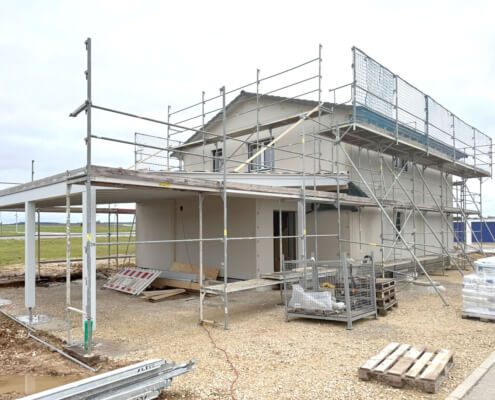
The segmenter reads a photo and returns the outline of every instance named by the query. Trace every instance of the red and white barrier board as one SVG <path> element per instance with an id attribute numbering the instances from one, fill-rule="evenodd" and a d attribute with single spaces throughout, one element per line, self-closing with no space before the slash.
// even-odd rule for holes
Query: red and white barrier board
<path id="1" fill-rule="evenodd" d="M 139 267 L 129 268 L 126 267 L 119 271 L 118 273 L 108 280 L 104 287 L 115 290 L 134 295 L 139 295 L 144 290 L 160 275 L 162 271 L 158 270 L 138 268 Z"/>

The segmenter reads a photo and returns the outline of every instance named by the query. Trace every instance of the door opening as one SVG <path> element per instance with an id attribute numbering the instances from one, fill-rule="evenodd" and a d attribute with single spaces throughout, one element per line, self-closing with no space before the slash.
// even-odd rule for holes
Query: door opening
<path id="1" fill-rule="evenodd" d="M 281 220 L 281 225 L 282 231 L 280 235 L 280 215 L 279 211 L 274 211 L 273 218 L 273 227 L 274 237 L 284 236 L 287 238 L 282 238 L 282 252 L 285 260 L 295 260 L 297 257 L 297 244 L 296 237 L 297 233 L 296 222 L 296 211 L 282 211 Z M 278 238 L 273 240 L 274 246 L 274 272 L 280 272 L 280 246 L 279 248 L 280 239 Z M 285 236 L 294 236 L 289 238 Z"/>

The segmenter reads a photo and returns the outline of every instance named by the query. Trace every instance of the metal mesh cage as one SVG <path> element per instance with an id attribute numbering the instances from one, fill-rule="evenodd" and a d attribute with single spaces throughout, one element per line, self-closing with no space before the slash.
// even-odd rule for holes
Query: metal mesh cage
<path id="1" fill-rule="evenodd" d="M 284 294 L 286 310 L 286 319 L 295 318 L 311 318 L 333 320 L 347 322 L 348 329 L 352 329 L 352 322 L 368 316 L 376 315 L 375 268 L 374 263 L 371 257 L 355 262 L 347 259 L 344 253 L 342 259 L 319 261 L 314 259 L 290 261 L 283 261 L 284 285 Z"/>

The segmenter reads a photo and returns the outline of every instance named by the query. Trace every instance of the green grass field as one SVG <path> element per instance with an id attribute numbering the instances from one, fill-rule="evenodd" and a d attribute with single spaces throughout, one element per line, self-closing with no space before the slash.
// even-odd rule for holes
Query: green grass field
<path id="1" fill-rule="evenodd" d="M 22 236 L 24 233 L 24 225 L 18 225 L 17 232 L 15 224 L 4 224 L 0 226 L 0 236 Z M 66 231 L 65 225 L 45 225 L 41 224 L 41 232 L 62 233 Z M 96 225 L 97 233 L 108 233 L 108 225 L 104 223 L 100 223 Z M 71 233 L 82 233 L 82 224 L 71 224 Z M 127 224 L 119 224 L 119 233 L 124 232 L 129 232 L 131 228 L 131 223 Z M 116 225 L 111 223 L 110 230 L 112 232 L 116 232 Z"/>
<path id="2" fill-rule="evenodd" d="M 5 239 L 0 241 L 0 266 L 14 264 L 24 263 L 24 240 L 20 239 Z M 66 242 L 65 238 L 41 239 L 41 260 L 61 260 L 66 258 Z M 82 258 L 82 238 L 71 238 L 71 258 Z M 108 246 L 96 246 L 96 257 L 102 257 L 108 256 Z M 126 253 L 127 245 L 119 244 L 119 253 L 122 255 Z M 110 254 L 113 256 L 117 254 L 117 245 L 110 245 Z M 108 243 L 108 238 L 104 237 L 100 237 L 96 239 L 98 243 Z M 135 254 L 135 245 L 130 244 L 128 254 Z M 128 241 L 129 237 L 119 238 L 119 242 Z M 115 243 L 117 238 L 112 238 L 111 242 Z M 136 241 L 133 235 L 130 241 Z M 36 242 L 36 260 L 37 258 L 37 244 Z"/>

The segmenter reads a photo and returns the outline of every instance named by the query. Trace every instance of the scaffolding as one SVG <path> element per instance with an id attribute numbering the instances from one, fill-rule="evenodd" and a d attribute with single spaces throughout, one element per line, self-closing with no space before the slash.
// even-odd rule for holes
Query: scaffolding
<path id="1" fill-rule="evenodd" d="M 168 105 L 166 117 L 161 120 L 94 104 L 92 97 L 91 39 L 87 39 L 87 99 L 70 115 L 74 117 L 86 111 L 86 169 L 66 176 L 67 221 L 69 225 L 71 185 L 84 185 L 84 267 L 86 284 L 82 311 L 70 307 L 70 283 L 68 278 L 67 316 L 70 333 L 70 311 L 83 314 L 86 349 L 91 349 L 95 301 L 94 278 L 95 247 L 109 244 L 97 243 L 91 232 L 94 219 L 94 191 L 107 187 L 132 188 L 158 188 L 192 194 L 197 198 L 199 220 L 197 236 L 163 240 L 138 240 L 119 243 L 125 245 L 198 244 L 200 294 L 199 323 L 219 323 L 205 317 L 206 294 L 211 293 L 222 296 L 224 304 L 224 329 L 229 328 L 229 294 L 267 286 L 278 286 L 287 281 L 282 273 L 262 274 L 257 270 L 257 279 L 241 282 L 229 280 L 229 244 L 237 242 L 279 242 L 279 259 L 283 260 L 282 239 L 297 240 L 297 259 L 307 263 L 309 251 L 315 255 L 313 265 L 325 264 L 322 254 L 329 248 L 335 249 L 336 260 L 332 267 L 340 272 L 350 262 L 345 254 L 369 254 L 378 247 L 379 253 L 372 261 L 373 273 L 407 279 L 414 279 L 423 273 L 446 306 L 447 301 L 431 279 L 427 266 L 429 258 L 440 259 L 444 266 L 453 265 L 461 274 L 472 262 L 470 252 L 483 249 L 482 240 L 475 249 L 463 244 L 456 250 L 452 245 L 456 233 L 453 228 L 453 219 L 465 221 L 475 215 L 482 219 L 482 183 L 492 175 L 492 139 L 466 123 L 431 98 L 356 48 L 352 49 L 352 82 L 323 92 L 322 83 L 322 45 L 314 58 L 279 72 L 263 76 L 258 68 L 253 81 L 230 89 L 222 86 L 218 93 L 209 96 L 203 91 L 197 103 L 174 110 Z M 260 235 L 238 236 L 228 233 L 228 202 L 237 196 L 278 200 L 279 216 L 290 204 L 297 212 L 297 232 L 292 235 Z M 101 111 L 139 120 L 159 127 L 157 132 L 133 132 L 127 135 L 94 134 L 92 127 L 92 111 Z M 91 152 L 97 141 L 134 149 L 133 164 L 127 169 L 96 166 Z M 222 245 L 222 283 L 211 287 L 204 282 L 204 245 L 213 242 Z M 222 234 L 212 237 L 204 236 L 204 199 L 215 196 L 222 199 Z M 377 226 L 378 240 L 371 242 L 361 232 L 362 218 L 369 218 L 370 211 L 380 213 Z M 337 226 L 322 223 L 319 217 L 331 211 Z M 358 224 L 358 237 L 350 236 L 347 228 L 350 219 Z M 479 195 L 472 193 L 472 181 L 479 181 Z M 432 224 L 430 215 L 436 215 L 441 228 Z M 376 309 L 366 309 L 365 315 L 376 314 Z M 411 265 L 402 269 L 405 260 Z M 285 271 L 282 260 L 279 271 Z M 350 312 L 350 302 L 344 299 Z"/>

